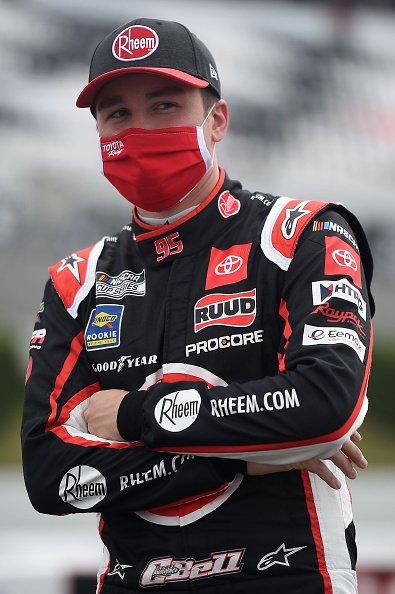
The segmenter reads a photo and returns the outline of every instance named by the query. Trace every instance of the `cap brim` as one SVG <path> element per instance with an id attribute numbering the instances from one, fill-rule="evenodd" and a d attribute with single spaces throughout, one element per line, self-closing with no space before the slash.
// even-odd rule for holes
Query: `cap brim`
<path id="1" fill-rule="evenodd" d="M 125 75 L 143 73 L 154 74 L 178 81 L 190 86 L 198 88 L 205 88 L 210 84 L 204 80 L 175 69 L 154 67 L 131 67 L 129 68 L 123 68 L 107 72 L 91 81 L 82 91 L 77 99 L 76 104 L 78 108 L 85 108 L 92 107 L 96 97 L 101 88 L 110 81 Z"/>

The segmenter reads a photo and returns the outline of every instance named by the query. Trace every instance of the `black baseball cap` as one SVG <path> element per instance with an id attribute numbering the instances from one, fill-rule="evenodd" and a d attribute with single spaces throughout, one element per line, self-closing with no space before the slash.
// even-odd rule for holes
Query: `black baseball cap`
<path id="1" fill-rule="evenodd" d="M 93 107 L 96 95 L 105 84 L 114 79 L 127 74 L 142 73 L 155 74 L 179 81 L 196 88 L 203 88 L 210 87 L 215 94 L 220 98 L 221 94 L 220 82 L 216 65 L 212 55 L 206 46 L 191 32 L 183 25 L 176 22 L 143 18 L 139 18 L 121 26 L 105 37 L 96 48 L 92 57 L 89 75 L 89 82 L 81 92 L 76 103 L 77 107 Z"/>

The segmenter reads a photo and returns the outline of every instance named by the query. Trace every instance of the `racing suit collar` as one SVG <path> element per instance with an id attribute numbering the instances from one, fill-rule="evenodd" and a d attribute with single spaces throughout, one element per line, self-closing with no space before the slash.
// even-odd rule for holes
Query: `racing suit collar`
<path id="1" fill-rule="evenodd" d="M 175 259 L 194 254 L 208 245 L 212 245 L 217 237 L 225 231 L 227 227 L 235 224 L 242 207 L 242 203 L 239 198 L 240 183 L 229 179 L 221 167 L 219 179 L 209 196 L 194 209 L 183 217 L 171 223 L 155 227 L 144 224 L 134 213 L 132 228 L 141 256 L 147 266 L 154 267 L 171 264 Z"/>

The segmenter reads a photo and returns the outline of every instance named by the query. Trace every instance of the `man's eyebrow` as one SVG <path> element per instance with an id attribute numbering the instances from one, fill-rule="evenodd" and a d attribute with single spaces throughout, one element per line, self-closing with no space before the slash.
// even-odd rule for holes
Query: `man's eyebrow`
<path id="1" fill-rule="evenodd" d="M 153 98 L 157 98 L 168 95 L 173 95 L 175 94 L 180 95 L 185 93 L 185 89 L 182 87 L 178 85 L 173 85 L 149 92 L 146 94 L 146 98 L 150 99 Z"/>
<path id="2" fill-rule="evenodd" d="M 104 98 L 103 99 L 99 101 L 96 107 L 97 112 L 98 111 L 121 104 L 123 100 L 122 96 L 112 96 Z"/>
<path id="3" fill-rule="evenodd" d="M 185 93 L 185 89 L 178 85 L 172 85 L 152 91 L 146 93 L 146 98 L 151 99 L 158 98 L 169 95 L 181 95 Z M 98 111 L 118 105 L 124 102 L 123 96 L 120 95 L 105 97 L 97 103 L 96 110 Z"/>

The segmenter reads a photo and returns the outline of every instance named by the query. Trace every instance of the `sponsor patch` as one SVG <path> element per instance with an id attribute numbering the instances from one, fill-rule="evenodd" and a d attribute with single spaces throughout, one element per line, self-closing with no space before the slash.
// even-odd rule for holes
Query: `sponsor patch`
<path id="1" fill-rule="evenodd" d="M 134 567 L 131 565 L 123 564 L 119 563 L 118 559 L 116 557 L 114 568 L 106 575 L 110 576 L 114 576 L 116 575 L 123 581 L 125 577 L 125 569 L 128 569 Z"/>
<path id="2" fill-rule="evenodd" d="M 220 325 L 246 327 L 250 325 L 254 322 L 256 314 L 256 288 L 248 291 L 232 294 L 225 294 L 219 293 L 207 295 L 197 301 L 194 308 L 194 327 L 195 333 L 208 326 L 215 325 Z"/>
<path id="3" fill-rule="evenodd" d="M 108 348 L 114 348 L 120 346 L 121 325 L 124 308 L 123 305 L 102 304 L 93 309 L 90 315 L 89 321 L 85 333 L 85 340 L 86 350 L 90 351 Z"/>
<path id="4" fill-rule="evenodd" d="M 44 342 L 46 335 L 46 329 L 44 328 L 40 328 L 42 329 L 38 329 L 34 330 L 31 338 L 30 345 L 30 350 L 35 349 L 40 350 Z"/>
<path id="5" fill-rule="evenodd" d="M 194 343 L 186 344 L 186 358 L 193 354 L 199 355 L 202 352 L 206 353 L 209 352 L 232 347 L 241 347 L 250 344 L 254 344 L 263 342 L 263 329 L 260 329 L 253 332 L 248 332 L 230 335 L 226 335 L 218 337 L 214 337 L 208 340 L 204 340 Z"/>
<path id="6" fill-rule="evenodd" d="M 291 390 L 286 389 L 282 391 L 267 392 L 263 394 L 247 394 L 235 397 L 217 398 L 210 399 L 211 415 L 219 418 L 239 414 L 257 413 L 294 408 L 299 408 L 300 404 L 295 387 Z"/>
<path id="7" fill-rule="evenodd" d="M 241 572 L 243 564 L 241 562 L 245 549 L 238 550 L 226 551 L 212 553 L 209 559 L 201 560 L 197 561 L 193 558 L 181 559 L 177 559 L 173 556 L 152 559 L 146 566 L 140 577 L 140 585 L 143 587 L 148 587 L 156 585 L 163 585 L 173 581 L 190 581 L 219 575 L 223 575 Z"/>
<path id="8" fill-rule="evenodd" d="M 144 296 L 146 291 L 145 278 L 145 270 L 143 270 L 139 273 L 135 273 L 129 270 L 124 270 L 118 275 L 113 277 L 103 272 L 96 272 L 96 297 L 107 297 L 112 299 L 119 300 L 128 295 L 140 296 Z"/>
<path id="9" fill-rule="evenodd" d="M 241 205 L 240 201 L 236 198 L 228 191 L 223 191 L 220 195 L 218 199 L 218 208 L 220 213 L 224 218 L 228 218 L 235 215 L 240 211 Z"/>
<path id="10" fill-rule="evenodd" d="M 115 39 L 112 46 L 112 52 L 115 58 L 122 61 L 132 61 L 144 59 L 153 53 L 159 47 L 159 38 L 156 32 L 151 28 L 141 25 L 132 25 L 123 30 Z"/>
<path id="11" fill-rule="evenodd" d="M 66 472 L 60 483 L 59 490 L 59 496 L 65 502 L 79 509 L 90 509 L 105 498 L 107 493 L 107 487 L 105 478 L 96 468 L 84 465 L 80 465 L 72 468 Z"/>
<path id="12" fill-rule="evenodd" d="M 358 316 L 353 312 L 349 311 L 337 310 L 329 305 L 329 303 L 325 303 L 317 306 L 315 310 L 310 313 L 315 314 L 319 314 L 327 318 L 327 321 L 331 323 L 344 323 L 348 322 L 354 325 L 357 330 L 362 336 L 366 336 L 366 333 L 364 331 L 364 326 Z"/>
<path id="13" fill-rule="evenodd" d="M 225 250 L 221 250 L 214 247 L 212 248 L 207 272 L 205 289 L 208 290 L 221 286 L 235 283 L 247 278 L 247 269 L 248 259 L 252 243 L 246 244 L 235 245 Z"/>
<path id="14" fill-rule="evenodd" d="M 174 432 L 180 432 L 191 426 L 195 421 L 199 413 L 201 404 L 201 397 L 198 391 L 194 389 L 188 389 L 175 392 L 169 394 L 160 399 L 155 408 L 154 414 L 158 425 L 167 431 Z"/>
<path id="15" fill-rule="evenodd" d="M 281 232 L 284 238 L 287 240 L 291 239 L 294 236 L 297 229 L 299 219 L 311 213 L 312 211 L 304 208 L 309 201 L 298 202 L 293 208 L 285 208 L 285 216 L 281 224 Z"/>
<path id="16" fill-rule="evenodd" d="M 312 225 L 312 232 L 321 231 L 331 231 L 335 232 L 340 235 L 342 235 L 353 245 L 356 250 L 359 250 L 356 242 L 352 235 L 344 228 L 340 225 L 334 222 L 330 221 L 314 221 Z"/>
<path id="17" fill-rule="evenodd" d="M 193 455 L 183 454 L 176 454 L 170 458 L 162 459 L 150 468 L 143 471 L 120 476 L 120 490 L 129 489 L 142 484 L 177 473 L 183 463 L 191 459 L 195 459 Z"/>
<path id="18" fill-rule="evenodd" d="M 326 275 L 332 275 L 345 274 L 351 277 L 356 285 L 361 288 L 362 287 L 360 258 L 354 249 L 342 240 L 333 236 L 325 236 L 326 251 L 325 260 L 325 267 L 324 271 Z"/>
<path id="19" fill-rule="evenodd" d="M 120 140 L 114 140 L 116 141 L 107 142 L 105 143 L 101 142 L 101 149 L 104 154 L 105 158 L 115 157 L 119 156 L 122 152 L 124 148 L 124 143 Z"/>
<path id="20" fill-rule="evenodd" d="M 312 282 L 312 296 L 314 305 L 318 305 L 328 302 L 332 297 L 337 298 L 357 305 L 359 314 L 366 322 L 366 303 L 362 296 L 361 292 L 351 283 L 345 278 L 334 281 L 321 280 Z"/>
<path id="21" fill-rule="evenodd" d="M 262 557 L 257 566 L 258 571 L 263 571 L 268 569 L 274 565 L 281 565 L 289 567 L 290 565 L 288 559 L 288 557 L 307 547 L 305 546 L 290 548 L 286 548 L 283 542 L 276 550 L 268 553 Z"/>
<path id="22" fill-rule="evenodd" d="M 358 336 L 357 332 L 351 329 L 347 329 L 343 327 L 319 327 L 305 324 L 302 343 L 304 346 L 315 345 L 318 343 L 325 344 L 343 344 L 353 349 L 357 354 L 362 363 L 365 355 L 366 347 L 362 343 Z"/>
<path id="23" fill-rule="evenodd" d="M 101 373 L 111 371 L 115 371 L 119 373 L 124 369 L 128 369 L 157 363 L 157 355 L 151 355 L 147 356 L 145 355 L 132 357 L 132 355 L 123 355 L 116 360 L 100 362 L 96 363 L 92 363 L 93 370 L 97 373 Z"/>
<path id="24" fill-rule="evenodd" d="M 273 203 L 274 199 L 274 197 L 272 197 L 270 198 L 259 192 L 254 192 L 250 197 L 251 200 L 259 200 L 265 206 L 269 206 Z"/>
<path id="25" fill-rule="evenodd" d="M 57 269 L 57 273 L 67 270 L 72 274 L 79 284 L 81 284 L 80 264 L 87 261 L 74 253 L 62 259 L 59 268 Z M 86 263 L 84 266 L 84 271 L 86 268 Z"/>

